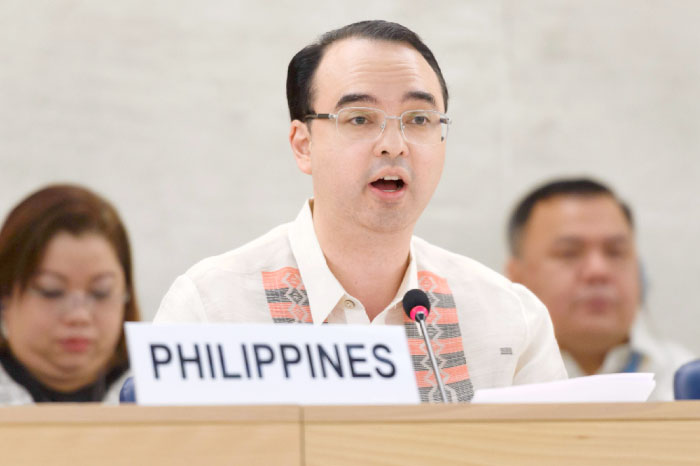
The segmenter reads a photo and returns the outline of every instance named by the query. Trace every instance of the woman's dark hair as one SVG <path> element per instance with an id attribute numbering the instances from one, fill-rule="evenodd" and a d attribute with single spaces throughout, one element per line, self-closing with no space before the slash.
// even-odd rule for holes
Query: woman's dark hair
<path id="1" fill-rule="evenodd" d="M 311 103 L 313 99 L 313 78 L 316 70 L 327 47 L 333 43 L 340 40 L 353 37 L 407 43 L 422 55 L 437 75 L 441 88 L 445 108 L 447 112 L 448 94 L 446 83 L 436 59 L 431 51 L 413 31 L 397 23 L 378 20 L 373 20 L 354 23 L 326 33 L 315 42 L 307 46 L 297 53 L 289 63 L 288 70 L 286 88 L 290 119 L 304 121 L 305 116 L 314 112 Z"/>
<path id="2" fill-rule="evenodd" d="M 49 242 L 58 232 L 66 232 L 75 235 L 94 233 L 100 235 L 108 241 L 114 250 L 124 273 L 126 289 L 129 298 L 125 305 L 124 321 L 137 321 L 141 318 L 133 282 L 132 262 L 129 242 L 126 230 L 115 208 L 103 198 L 83 187 L 72 185 L 52 185 L 35 192 L 18 204 L 8 215 L 0 231 L 0 307 L 15 292 L 23 293 L 37 272 Z M 114 356 L 107 370 L 127 363 L 128 358 L 123 327 L 119 342 Z M 6 348 L 8 342 L 0 334 L 0 349 Z"/>

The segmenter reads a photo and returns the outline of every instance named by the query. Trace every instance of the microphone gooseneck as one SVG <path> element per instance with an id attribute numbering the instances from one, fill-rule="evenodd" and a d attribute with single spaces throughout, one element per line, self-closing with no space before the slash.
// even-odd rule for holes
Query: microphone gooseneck
<path id="1" fill-rule="evenodd" d="M 419 324 L 425 343 L 429 357 L 441 395 L 442 401 L 446 404 L 447 398 L 445 388 L 443 383 L 425 323 L 430 311 L 430 301 L 426 293 L 419 289 L 413 289 L 404 294 L 403 303 L 404 310 L 408 317 Z"/>

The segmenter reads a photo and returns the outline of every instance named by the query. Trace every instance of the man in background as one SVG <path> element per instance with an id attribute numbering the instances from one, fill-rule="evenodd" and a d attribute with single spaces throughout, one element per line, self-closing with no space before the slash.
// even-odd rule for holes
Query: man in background
<path id="1" fill-rule="evenodd" d="M 636 246 L 632 211 L 607 186 L 589 179 L 559 179 L 539 187 L 524 197 L 515 208 L 508 224 L 509 259 L 506 268 L 507 276 L 512 280 L 525 285 L 545 303 L 552 318 L 557 339 L 570 377 L 619 372 L 654 372 L 657 385 L 650 398 L 654 400 L 673 400 L 673 374 L 681 364 L 693 358 L 691 354 L 677 345 L 659 340 L 649 330 L 644 313 L 640 311 L 644 295 L 644 285 Z"/>

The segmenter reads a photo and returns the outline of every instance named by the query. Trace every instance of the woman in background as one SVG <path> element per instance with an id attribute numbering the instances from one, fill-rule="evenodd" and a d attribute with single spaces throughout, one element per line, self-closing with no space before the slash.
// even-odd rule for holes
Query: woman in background
<path id="1" fill-rule="evenodd" d="M 55 185 L 39 190 L 21 202 L 10 212 L 0 232 L 0 404 L 18 404 L 59 401 L 76 402 L 118 402 L 118 392 L 129 369 L 123 326 L 124 321 L 138 321 L 139 313 L 133 283 L 131 253 L 126 231 L 115 209 L 105 200 L 85 188 L 68 185 Z"/>

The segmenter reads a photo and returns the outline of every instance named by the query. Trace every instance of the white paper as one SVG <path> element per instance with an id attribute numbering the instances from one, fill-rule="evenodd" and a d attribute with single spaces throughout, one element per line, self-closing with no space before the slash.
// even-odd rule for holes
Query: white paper
<path id="1" fill-rule="evenodd" d="M 656 385 L 653 373 L 617 373 L 589 376 L 536 384 L 519 385 L 508 387 L 477 390 L 471 403 L 567 403 L 590 402 L 641 402 L 646 401 Z"/>

